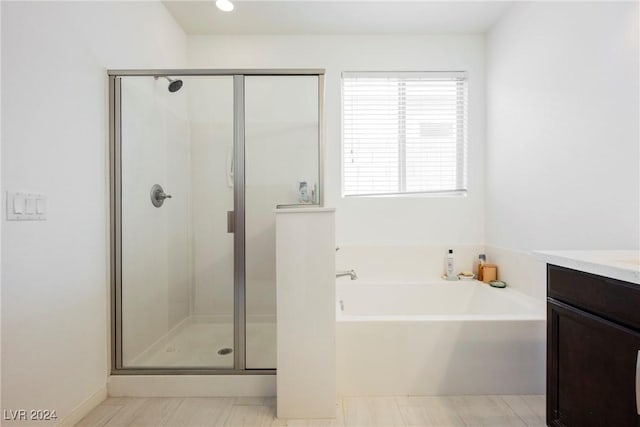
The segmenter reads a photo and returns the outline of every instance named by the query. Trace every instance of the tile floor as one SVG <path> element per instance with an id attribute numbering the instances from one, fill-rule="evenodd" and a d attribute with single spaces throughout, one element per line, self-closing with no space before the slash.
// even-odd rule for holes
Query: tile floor
<path id="1" fill-rule="evenodd" d="M 545 427 L 545 401 L 543 395 L 509 395 L 505 396 L 398 397 L 344 397 L 337 402 L 337 416 L 335 420 L 287 420 L 275 418 L 275 398 L 109 398 L 96 408 L 76 425 L 81 427 L 98 426 L 164 426 L 177 427 L 210 426 L 337 426 L 354 427 L 379 426 L 460 427 L 480 426 L 495 427 Z"/>

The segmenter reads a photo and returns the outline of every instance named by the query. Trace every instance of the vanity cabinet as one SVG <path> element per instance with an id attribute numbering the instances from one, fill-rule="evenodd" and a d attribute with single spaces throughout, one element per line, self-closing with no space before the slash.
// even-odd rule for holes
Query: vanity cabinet
<path id="1" fill-rule="evenodd" d="M 548 312 L 547 329 L 547 425 L 569 427 L 640 427 L 640 285 L 612 279 L 562 267 L 548 264 L 547 269 Z"/>

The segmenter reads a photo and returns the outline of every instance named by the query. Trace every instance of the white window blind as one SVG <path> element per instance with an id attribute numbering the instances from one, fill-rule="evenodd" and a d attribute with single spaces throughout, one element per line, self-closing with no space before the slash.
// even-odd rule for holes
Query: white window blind
<path id="1" fill-rule="evenodd" d="M 422 193 L 436 193 L 465 192 L 467 188 L 466 159 L 467 97 L 467 80 L 465 72 L 409 72 L 401 73 L 371 72 L 344 72 L 342 78 L 343 146 L 343 192 L 344 196 Z"/>

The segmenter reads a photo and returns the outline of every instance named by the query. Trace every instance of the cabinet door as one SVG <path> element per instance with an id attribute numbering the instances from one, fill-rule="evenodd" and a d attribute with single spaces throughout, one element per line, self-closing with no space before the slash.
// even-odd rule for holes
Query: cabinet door
<path id="1" fill-rule="evenodd" d="M 640 348 L 640 334 L 552 299 L 548 299 L 547 418 L 548 426 L 585 427 L 640 427 L 640 419 L 636 402 L 637 384 L 636 373 Z"/>

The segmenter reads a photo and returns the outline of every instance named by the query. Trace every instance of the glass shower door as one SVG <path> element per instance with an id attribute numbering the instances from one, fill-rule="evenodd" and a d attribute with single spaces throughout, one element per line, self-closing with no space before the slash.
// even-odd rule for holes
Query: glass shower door
<path id="1" fill-rule="evenodd" d="M 292 76 L 245 76 L 245 200 L 246 260 L 245 264 L 246 302 L 246 369 L 276 369 L 276 310 L 275 209 L 277 205 L 311 204 L 319 199 L 319 79 L 318 75 Z M 308 190 L 306 198 L 301 198 L 299 192 L 301 182 L 305 182 Z"/>
<path id="2" fill-rule="evenodd" d="M 121 368 L 233 368 L 234 322 L 234 238 L 227 228 L 227 211 L 233 211 L 233 76 L 183 77 L 181 85 L 175 81 L 180 77 L 125 76 L 120 78 L 121 133 L 120 138 L 120 201 L 121 277 L 119 282 L 121 334 L 116 339 L 121 348 Z"/>

